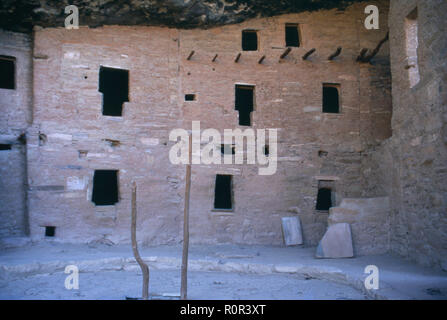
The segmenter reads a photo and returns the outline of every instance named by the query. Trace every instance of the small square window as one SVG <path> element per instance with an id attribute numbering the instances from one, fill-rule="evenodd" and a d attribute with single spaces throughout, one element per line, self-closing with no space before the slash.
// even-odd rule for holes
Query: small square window
<path id="1" fill-rule="evenodd" d="M 194 94 L 185 94 L 185 101 L 195 101 L 196 99 L 196 95 Z"/>
<path id="2" fill-rule="evenodd" d="M 45 236 L 48 237 L 53 237 L 55 236 L 55 232 L 56 228 L 55 226 L 46 226 L 45 229 Z"/>
<path id="3" fill-rule="evenodd" d="M 245 30 L 243 31 L 242 32 L 242 50 L 245 51 L 257 51 L 258 49 L 258 45 L 257 32 L 253 30 Z"/>
<path id="4" fill-rule="evenodd" d="M 15 63 L 16 61 L 15 57 L 5 56 L 0 56 L 0 88 L 7 89 L 15 89 Z"/>

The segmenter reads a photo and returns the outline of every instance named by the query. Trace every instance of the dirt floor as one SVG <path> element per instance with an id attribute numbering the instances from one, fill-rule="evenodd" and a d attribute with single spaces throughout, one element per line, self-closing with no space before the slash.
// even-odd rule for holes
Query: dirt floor
<path id="1" fill-rule="evenodd" d="M 315 248 L 268 246 L 223 245 L 209 246 L 193 245 L 190 250 L 188 291 L 190 299 L 369 299 L 447 299 L 447 272 L 425 268 L 392 255 L 365 256 L 348 259 L 315 259 Z M 0 251 L 0 299 L 122 299 L 141 296 L 141 270 L 134 260 L 130 245 L 115 245 L 93 244 L 88 245 L 47 242 L 33 243 L 25 239 L 21 247 L 3 246 Z M 150 292 L 157 299 L 169 299 L 180 292 L 181 246 L 140 247 L 141 255 L 151 269 Z M 374 265 L 380 270 L 379 290 L 365 289 L 365 266 Z M 68 265 L 75 265 L 79 271 L 79 290 L 66 290 L 64 284 L 67 275 L 63 272 Z"/>
<path id="2" fill-rule="evenodd" d="M 214 272 L 190 272 L 188 278 L 189 282 L 188 299 L 207 299 L 214 300 L 225 299 L 246 300 L 257 299 L 261 300 L 318 299 L 330 300 L 361 299 L 366 298 L 362 293 L 348 286 L 310 278 L 306 279 L 295 275 L 260 275 Z M 67 275 L 63 272 L 30 276 L 23 279 L 15 280 L 5 283 L 0 288 L 0 299 L 114 299 L 121 300 L 127 297 L 141 297 L 141 276 L 138 272 L 122 271 L 106 271 L 94 273 L 79 273 L 79 290 L 67 290 L 64 285 Z M 171 270 L 153 270 L 150 277 L 150 294 L 153 299 L 169 299 L 180 293 L 180 272 Z"/>

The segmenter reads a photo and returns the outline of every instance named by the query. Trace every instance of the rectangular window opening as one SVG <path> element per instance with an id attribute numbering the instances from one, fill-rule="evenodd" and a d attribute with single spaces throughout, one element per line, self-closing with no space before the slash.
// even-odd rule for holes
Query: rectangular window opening
<path id="1" fill-rule="evenodd" d="M 340 113 L 340 100 L 339 93 L 340 85 L 338 84 L 323 84 L 323 113 Z"/>
<path id="2" fill-rule="evenodd" d="M 286 24 L 285 27 L 285 36 L 286 46 L 289 47 L 299 47 L 300 45 L 299 27 L 298 24 Z"/>
<path id="3" fill-rule="evenodd" d="M 185 94 L 185 101 L 195 101 L 196 99 L 196 95 L 194 94 Z"/>
<path id="4" fill-rule="evenodd" d="M 12 146 L 11 144 L 0 144 L 0 151 L 2 151 L 11 150 Z"/>
<path id="5" fill-rule="evenodd" d="M 6 89 L 10 89 L 14 90 L 15 88 L 15 65 L 16 59 L 15 57 L 7 56 L 0 56 L 0 88 Z"/>
<path id="6" fill-rule="evenodd" d="M 122 69 L 110 68 L 101 66 L 99 74 L 99 90 L 103 95 L 103 101 L 102 114 L 108 116 L 122 116 L 122 111 L 123 103 L 129 101 L 128 94 L 129 96 L 129 71 Z"/>
<path id="7" fill-rule="evenodd" d="M 254 109 L 254 86 L 236 85 L 235 92 L 235 108 L 239 113 L 239 125 L 244 126 L 251 126 L 251 114 Z"/>
<path id="8" fill-rule="evenodd" d="M 215 188 L 214 209 L 230 210 L 233 208 L 232 201 L 232 175 L 216 175 Z"/>
<path id="9" fill-rule="evenodd" d="M 406 68 L 408 69 L 408 75 L 411 88 L 418 84 L 420 80 L 418 61 L 418 11 L 416 7 L 406 18 L 405 21 L 406 45 L 407 64 Z"/>
<path id="10" fill-rule="evenodd" d="M 93 185 L 92 200 L 97 206 L 112 205 L 118 202 L 118 170 L 95 170 L 93 180 Z"/>
<path id="11" fill-rule="evenodd" d="M 55 236 L 55 232 L 56 228 L 55 226 L 45 226 L 45 236 L 48 237 L 53 237 Z"/>
<path id="12" fill-rule="evenodd" d="M 335 205 L 335 194 L 334 189 L 335 191 L 334 181 L 326 181 L 320 180 L 322 181 L 318 181 L 318 190 L 316 206 L 316 210 L 323 211 L 329 211 L 330 208 Z"/>
<path id="13" fill-rule="evenodd" d="M 253 30 L 243 30 L 242 33 L 242 50 L 245 51 L 257 51 L 258 49 L 258 42 L 257 31 Z"/>

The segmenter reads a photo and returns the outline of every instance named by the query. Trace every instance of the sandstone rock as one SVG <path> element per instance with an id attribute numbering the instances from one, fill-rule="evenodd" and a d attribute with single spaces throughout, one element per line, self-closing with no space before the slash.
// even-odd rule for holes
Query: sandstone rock
<path id="1" fill-rule="evenodd" d="M 283 217 L 282 220 L 282 225 L 284 240 L 286 246 L 298 245 L 303 244 L 302 234 L 301 229 L 301 225 L 300 221 L 298 217 Z"/>
<path id="2" fill-rule="evenodd" d="M 362 0 L 350 0 L 336 1 L 316 0 L 310 1 L 298 0 L 284 0 L 280 1 L 262 0 L 203 1 L 175 0 L 168 1 L 162 0 L 134 0 L 131 5 L 125 5 L 119 0 L 108 0 L 106 5 L 101 1 L 80 1 L 76 3 L 83 25 L 94 27 L 111 24 L 116 25 L 158 25 L 188 28 L 200 27 L 202 28 L 219 25 L 238 23 L 256 16 L 270 16 L 279 14 L 337 8 L 342 9 L 351 4 Z M 33 26 L 40 27 L 64 27 L 64 20 L 68 15 L 64 13 L 64 5 L 53 1 L 44 1 L 24 0 L 18 5 L 12 1 L 4 1 L 0 7 L 0 29 L 13 30 L 23 32 L 29 32 Z"/>
<path id="3" fill-rule="evenodd" d="M 353 249 L 351 231 L 349 223 L 338 223 L 340 224 L 335 224 L 329 227 L 319 244 L 317 248 L 316 254 L 316 258 L 349 258 L 354 256 Z"/>

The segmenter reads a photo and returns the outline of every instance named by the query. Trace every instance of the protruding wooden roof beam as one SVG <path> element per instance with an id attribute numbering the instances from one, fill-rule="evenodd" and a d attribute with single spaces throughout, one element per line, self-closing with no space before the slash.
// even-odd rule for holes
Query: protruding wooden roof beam
<path id="1" fill-rule="evenodd" d="M 284 59 L 291 51 L 293 49 L 289 47 L 281 54 L 280 59 Z"/>
<path id="2" fill-rule="evenodd" d="M 336 51 L 328 57 L 328 61 L 329 59 L 330 61 L 334 59 L 338 56 L 339 56 L 342 50 L 342 47 L 338 47 Z"/>
<path id="3" fill-rule="evenodd" d="M 305 60 L 317 50 L 314 48 L 313 48 L 307 52 L 303 55 L 302 59 Z"/>
<path id="4" fill-rule="evenodd" d="M 389 32 L 387 32 L 386 36 L 380 41 L 376 47 L 371 53 L 366 56 L 364 56 L 362 60 L 359 61 L 364 62 L 370 62 L 373 57 L 376 56 L 380 49 L 383 44 L 387 41 L 388 41 L 389 37 Z"/>
<path id="5" fill-rule="evenodd" d="M 190 60 L 191 59 L 195 52 L 194 50 L 192 51 L 191 51 L 187 58 L 187 60 Z"/>
<path id="6" fill-rule="evenodd" d="M 356 61 L 361 62 L 363 62 L 363 58 L 364 59 L 366 54 L 368 50 L 367 48 L 363 48 L 360 53 L 356 60 Z"/>
<path id="7" fill-rule="evenodd" d="M 239 60 L 241 56 L 241 53 L 237 53 L 239 54 L 237 55 L 235 61 L 233 62 L 238 63 Z"/>

